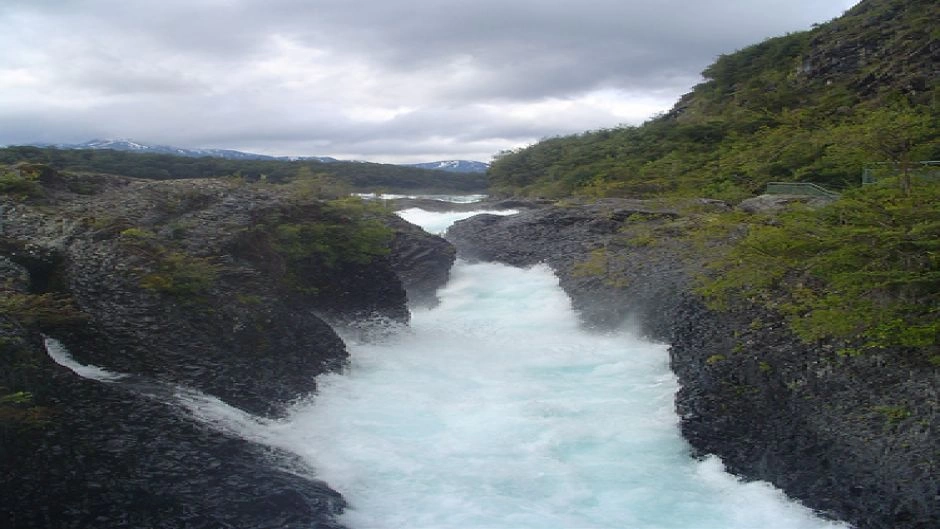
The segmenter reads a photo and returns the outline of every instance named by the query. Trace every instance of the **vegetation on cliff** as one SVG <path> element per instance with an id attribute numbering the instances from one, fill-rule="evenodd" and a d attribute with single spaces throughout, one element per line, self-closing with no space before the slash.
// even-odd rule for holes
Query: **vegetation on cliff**
<path id="1" fill-rule="evenodd" d="M 394 232 L 380 219 L 389 214 L 378 205 L 356 198 L 340 198 L 320 202 L 313 206 L 305 200 L 288 200 L 254 219 L 254 225 L 244 231 L 230 249 L 236 255 L 255 262 L 276 279 L 282 288 L 302 291 L 314 296 L 327 297 L 340 295 L 346 281 L 343 275 L 368 266 L 374 261 L 389 256 Z"/>
<path id="2" fill-rule="evenodd" d="M 940 40 L 935 21 L 940 19 L 940 4 L 932 0 L 865 0 L 840 18 L 807 31 L 774 38 L 720 58 L 703 72 L 705 80 L 679 101 L 671 111 L 637 127 L 622 127 L 548 139 L 523 149 L 500 154 L 490 168 L 491 189 L 495 194 L 558 197 L 570 195 L 601 196 L 652 196 L 675 195 L 738 199 L 760 192 L 770 181 L 808 181 L 838 188 L 858 186 L 865 166 L 883 161 L 908 168 L 915 161 L 940 159 L 940 91 L 935 60 L 940 51 Z"/>
<path id="3" fill-rule="evenodd" d="M 68 296 L 52 293 L 35 294 L 25 291 L 25 283 L 16 279 L 15 265 L 0 255 L 0 446 L 7 446 L 27 434 L 36 432 L 53 420 L 55 409 L 48 404 L 49 393 L 42 368 L 44 357 L 36 349 L 35 341 L 39 335 L 40 330 L 66 327 L 85 323 L 86 319 Z"/>
<path id="4" fill-rule="evenodd" d="M 935 59 L 940 53 L 939 4 L 931 0 L 864 0 L 842 17 L 807 31 L 774 38 L 721 57 L 703 72 L 704 80 L 669 112 L 637 127 L 623 127 L 545 140 L 527 148 L 500 154 L 489 170 L 494 194 L 559 197 L 709 197 L 733 202 L 761 193 L 769 182 L 810 182 L 845 191 L 842 199 L 823 209 L 802 208 L 778 215 L 710 214 L 706 222 L 682 228 L 692 237 L 710 237 L 718 227 L 725 237 L 737 230 L 747 232 L 720 258 L 701 290 L 717 307 L 734 298 L 754 301 L 785 314 L 793 330 L 806 341 L 837 339 L 848 353 L 883 348 L 910 348 L 937 362 L 940 343 L 940 261 L 937 256 L 940 233 L 940 166 L 920 162 L 940 159 L 940 84 Z M 600 249 L 579 271 L 589 274 L 605 256 Z M 862 187 L 863 175 L 880 184 Z"/>
<path id="5" fill-rule="evenodd" d="M 10 429 L 16 420 L 33 417 L 27 410 L 49 408 L 46 387 L 49 360 L 43 352 L 40 333 L 75 337 L 77 359 L 119 371 L 167 377 L 266 413 L 311 387 L 314 374 L 338 367 L 346 352 L 322 318 L 358 317 L 377 314 L 394 319 L 407 319 L 404 288 L 392 268 L 390 255 L 396 234 L 391 213 L 381 206 L 346 195 L 335 180 L 303 170 L 291 183 L 249 182 L 240 178 L 152 181 L 112 175 L 62 172 L 45 165 L 23 162 L 0 169 L 0 429 Z M 254 362 L 310 362 L 281 375 L 274 367 L 250 382 L 229 383 L 241 354 L 251 356 Z M 195 375 L 198 369 L 182 370 L 181 366 L 201 362 L 214 366 L 211 374 Z M 188 344 L 201 351 L 199 360 L 180 362 L 173 357 L 186 354 Z M 286 379 L 272 386 L 263 380 L 267 375 Z M 102 342 L 86 348 L 89 332 Z"/>
<path id="6" fill-rule="evenodd" d="M 715 308 L 726 308 L 742 302 L 757 303 L 785 315 L 792 329 L 807 342 L 835 339 L 840 342 L 843 355 L 890 349 L 911 352 L 940 366 L 940 209 L 940 184 L 915 180 L 908 194 L 893 179 L 879 184 L 846 192 L 841 199 L 819 209 L 792 209 L 777 215 L 752 218 L 743 224 L 731 223 L 726 226 L 745 226 L 746 234 L 712 265 L 712 272 L 699 289 Z"/>

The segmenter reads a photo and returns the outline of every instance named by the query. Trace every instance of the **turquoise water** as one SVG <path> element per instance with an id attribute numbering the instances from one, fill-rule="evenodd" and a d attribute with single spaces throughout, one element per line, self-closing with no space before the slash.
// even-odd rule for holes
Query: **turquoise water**
<path id="1" fill-rule="evenodd" d="M 411 208 L 397 212 L 399 216 L 410 222 L 421 226 L 428 232 L 434 234 L 442 234 L 450 225 L 459 220 L 467 218 L 476 214 L 486 213 L 500 215 L 509 215 L 518 213 L 518 210 L 483 210 L 472 212 L 444 212 L 434 213 L 428 212 L 419 208 Z"/>
<path id="2" fill-rule="evenodd" d="M 343 493 L 351 507 L 341 520 L 351 528 L 504 529 L 670 528 L 681 529 L 800 529 L 845 527 L 820 519 L 765 483 L 743 483 L 724 472 L 719 459 L 693 460 L 680 434 L 672 400 L 678 384 L 668 368 L 666 346 L 640 340 L 628 332 L 595 335 L 578 328 L 577 318 L 551 270 L 543 266 L 525 270 L 494 264 L 457 263 L 438 307 L 414 312 L 411 326 L 378 343 L 350 343 L 352 362 L 346 373 L 321 377 L 319 393 L 313 401 L 297 405 L 288 420 L 266 426 L 264 437 L 303 456 L 331 486 Z"/>
<path id="3" fill-rule="evenodd" d="M 672 401 L 678 384 L 667 366 L 667 346 L 641 340 L 628 332 L 594 334 L 583 331 L 554 274 L 544 265 L 525 270 L 495 264 L 458 263 L 436 309 L 414 311 L 411 325 L 370 344 L 348 340 L 352 361 L 346 373 L 320 377 L 318 396 L 296 405 L 286 421 L 262 420 L 199 392 L 180 387 L 167 393 L 195 418 L 225 432 L 295 452 L 325 481 L 343 494 L 351 506 L 340 520 L 353 529 L 834 529 L 848 526 L 822 520 L 766 483 L 743 483 L 725 472 L 719 459 L 694 460 L 680 435 Z M 57 341 L 47 340 L 49 356 L 82 376 L 109 383 L 123 383 L 123 375 L 75 362 Z M 425 212 L 412 215 L 427 227 L 438 226 L 443 218 Z M 306 475 L 311 469 L 291 467 Z"/>

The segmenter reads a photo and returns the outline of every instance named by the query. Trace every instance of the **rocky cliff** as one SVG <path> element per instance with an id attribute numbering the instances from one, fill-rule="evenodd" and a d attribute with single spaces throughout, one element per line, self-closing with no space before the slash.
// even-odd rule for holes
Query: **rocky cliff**
<path id="1" fill-rule="evenodd" d="M 325 201 L 288 187 L 215 180 L 155 182 L 99 175 L 62 174 L 40 167 L 22 167 L 23 192 L 0 194 L 0 281 L 5 299 L 0 305 L 0 344 L 3 348 L 0 398 L 1 526 L 6 527 L 333 527 L 344 500 L 312 477 L 315 471 L 278 452 L 199 424 L 175 399 L 176 392 L 194 390 L 260 416 L 277 417 L 295 400 L 314 391 L 316 375 L 344 368 L 347 350 L 334 328 L 362 320 L 407 322 L 407 295 L 427 299 L 445 281 L 455 253 L 450 245 L 376 208 L 353 201 Z M 87 380 L 54 363 L 44 351 L 43 334 L 62 340 L 77 361 L 133 376 L 111 383 Z"/>
<path id="2" fill-rule="evenodd" d="M 522 267 L 545 261 L 555 270 L 586 324 L 600 329 L 627 325 L 654 339 L 670 342 L 671 365 L 683 385 L 675 400 L 683 434 L 697 455 L 718 454 L 730 470 L 746 478 L 768 480 L 821 513 L 848 521 L 860 529 L 924 529 L 940 525 L 938 466 L 938 368 L 905 358 L 897 351 L 852 357 L 841 356 L 826 342 L 807 344 L 795 337 L 779 316 L 745 302 L 731 311 L 716 312 L 708 309 L 694 290 L 695 278 L 727 241 L 696 240 L 689 235 L 709 219 L 702 212 L 729 207 L 720 202 L 659 203 L 651 201 L 609 199 L 598 202 L 546 208 L 507 217 L 483 215 L 456 223 L 446 234 L 463 257 L 499 261 Z"/>

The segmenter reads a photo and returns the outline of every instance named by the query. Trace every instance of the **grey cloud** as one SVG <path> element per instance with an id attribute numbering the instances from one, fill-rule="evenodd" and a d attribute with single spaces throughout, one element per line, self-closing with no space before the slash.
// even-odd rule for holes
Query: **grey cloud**
<path id="1" fill-rule="evenodd" d="M 660 85 L 671 70 L 698 71 L 717 55 L 786 31 L 803 29 L 834 14 L 830 2 L 763 0 L 669 0 L 654 2 L 596 0 L 576 3 L 566 0 L 481 0 L 470 2 L 431 0 L 388 0 L 370 3 L 328 0 L 265 2 L 243 0 L 227 2 L 121 2 L 85 0 L 74 14 L 77 25 L 112 27 L 114 31 L 145 35 L 177 53 L 212 55 L 227 58 L 255 54 L 272 32 L 293 36 L 314 47 L 336 50 L 341 55 L 365 56 L 383 68 L 397 70 L 426 70 L 438 67 L 449 58 L 465 54 L 506 82 L 457 93 L 524 98 L 615 85 L 627 88 L 647 88 Z"/>
<path id="2" fill-rule="evenodd" d="M 497 110 L 510 105 L 552 100 L 574 100 L 599 88 L 661 98 L 665 104 L 695 84 L 699 72 L 719 54 L 833 17 L 849 6 L 846 0 L 585 0 L 579 3 L 568 0 L 389 0 L 364 2 L 344 0 L 166 0 L 159 2 L 124 0 L 6 0 L 0 7 L 0 24 L 13 30 L 0 40 L 6 52 L 0 59 L 0 143 L 79 140 L 104 135 L 195 146 L 251 147 L 292 154 L 331 154 L 354 153 L 393 157 L 432 152 L 453 153 L 499 144 L 518 144 L 557 134 L 617 124 L 623 119 L 596 108 L 582 107 L 527 119 Z M 259 65 L 276 57 L 278 38 L 310 48 L 311 64 L 284 64 L 259 73 Z M 38 87 L 35 94 L 3 87 L 3 69 L 27 69 L 53 86 Z M 411 107 L 411 111 L 387 120 L 355 119 L 349 105 L 380 108 Z M 86 94 L 87 104 L 74 106 L 70 94 Z"/>
<path id="3" fill-rule="evenodd" d="M 341 43 L 337 45 L 364 51 L 399 69 L 425 69 L 440 63 L 441 58 L 467 54 L 479 62 L 484 70 L 496 72 L 511 92 L 521 98 L 558 93 L 559 87 L 569 93 L 605 85 L 620 85 L 630 89 L 656 86 L 671 70 L 698 71 L 719 54 L 785 31 L 807 28 L 811 23 L 826 17 L 818 7 L 826 2 L 783 2 L 776 0 L 741 2 L 717 1 L 674 1 L 654 2 L 600 1 L 574 3 L 566 0 L 447 2 L 429 0 L 387 1 L 379 7 L 362 10 L 356 2 L 335 5 L 318 18 L 314 6 L 308 15 L 313 29 L 302 35 L 313 45 L 324 45 L 324 35 Z M 494 92 L 484 85 L 479 92 L 487 96 Z"/>

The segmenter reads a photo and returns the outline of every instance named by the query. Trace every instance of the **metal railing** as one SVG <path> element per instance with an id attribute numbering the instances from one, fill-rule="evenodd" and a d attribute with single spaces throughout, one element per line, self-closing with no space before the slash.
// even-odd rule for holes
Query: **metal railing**
<path id="1" fill-rule="evenodd" d="M 896 176 L 902 172 L 900 164 L 893 162 L 881 162 L 866 165 L 863 169 L 862 178 L 862 185 L 868 185 L 873 184 L 882 178 Z M 910 162 L 908 169 L 913 176 L 924 178 L 936 179 L 940 179 L 940 161 L 934 160 L 928 161 Z"/>
<path id="2" fill-rule="evenodd" d="M 839 193 L 829 190 L 815 183 L 803 182 L 771 182 L 767 184 L 765 194 L 786 195 L 813 196 L 833 199 L 837 199 L 841 196 Z"/>

